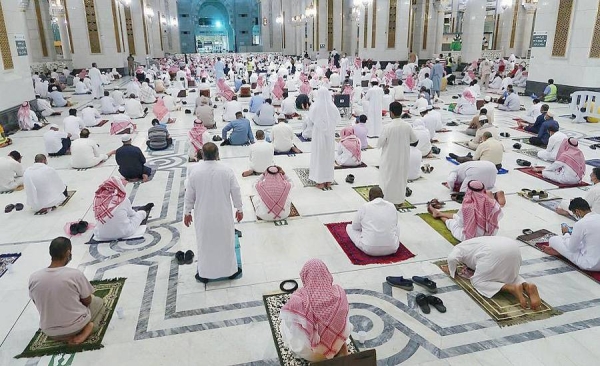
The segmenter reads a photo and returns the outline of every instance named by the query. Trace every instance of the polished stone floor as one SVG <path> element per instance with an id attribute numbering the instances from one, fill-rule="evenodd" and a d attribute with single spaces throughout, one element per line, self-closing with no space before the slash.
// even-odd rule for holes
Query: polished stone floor
<path id="1" fill-rule="evenodd" d="M 152 182 L 126 186 L 134 204 L 155 203 L 144 240 L 88 245 L 89 233 L 74 238 L 72 267 L 82 269 L 89 279 L 127 277 L 119 303 L 123 318 L 114 315 L 100 350 L 75 354 L 71 365 L 277 365 L 278 360 L 261 296 L 279 291 L 279 281 L 297 277 L 304 262 L 314 257 L 324 260 L 333 274 L 336 282 L 346 288 L 351 306 L 351 320 L 356 330 L 367 332 L 362 348 L 376 348 L 380 365 L 594 365 L 600 355 L 597 340 L 600 335 L 600 286 L 564 263 L 524 245 L 522 275 L 537 284 L 544 299 L 564 314 L 549 319 L 501 328 L 431 262 L 445 258 L 453 247 L 415 214 L 426 211 L 425 203 L 433 197 L 449 201 L 449 192 L 440 184 L 454 166 L 443 158 L 449 152 L 464 154 L 468 151 L 452 142 L 470 139 L 462 131 L 466 126 L 451 127 L 452 132 L 438 134 L 443 159 L 427 160 L 436 170 L 409 185 L 414 193 L 409 199 L 418 208 L 400 215 L 401 242 L 417 256 L 398 264 L 353 266 L 323 224 L 351 220 L 353 213 L 365 202 L 344 180 L 349 172 L 357 176 L 353 187 L 378 183 L 379 149 L 363 152 L 366 168 L 334 171 L 337 184 L 331 192 L 303 187 L 293 169 L 309 167 L 310 143 L 296 141 L 303 154 L 275 157 L 275 161 L 288 172 L 295 184 L 290 195 L 301 216 L 281 226 L 256 220 L 249 197 L 257 177 L 241 178 L 241 172 L 247 169 L 249 147 L 221 147 L 222 162 L 235 170 L 242 189 L 245 219 L 235 227 L 243 232 L 241 247 L 244 274 L 240 280 L 209 283 L 207 287 L 194 281 L 195 265 L 178 266 L 173 254 L 178 250 L 196 250 L 193 230 L 182 225 L 183 188 L 187 170 L 186 137 L 194 117 L 181 111 L 174 114 L 178 121 L 168 127 L 175 141 L 174 150 L 146 153 L 149 163 L 159 168 Z M 8 273 L 0 278 L 0 365 L 49 365 L 51 357 L 17 360 L 12 358 L 24 349 L 38 328 L 38 314 L 27 293 L 28 276 L 49 263 L 48 246 L 51 239 L 64 234 L 64 224 L 81 218 L 93 222 L 92 204 L 94 191 L 103 180 L 117 172 L 114 157 L 96 168 L 83 171 L 70 169 L 68 156 L 48 160 L 72 190 L 77 192 L 67 205 L 44 216 L 34 216 L 30 209 L 1 215 L 0 253 L 23 253 Z M 498 234 L 514 238 L 525 228 L 557 230 L 565 219 L 539 205 L 515 195 L 523 187 L 548 190 L 563 199 L 585 195 L 579 188 L 561 189 L 514 170 L 518 157 L 541 162 L 513 151 L 511 139 L 503 139 L 506 150 L 504 162 L 509 174 L 498 176 L 497 188 L 506 191 L 508 200 Z M 439 293 L 449 312 L 423 315 L 414 302 L 417 290 L 408 292 L 385 285 L 387 275 L 427 275 L 438 283 Z M 19 132 L 13 136 L 14 148 L 22 153 L 25 166 L 32 165 L 34 155 L 43 151 L 43 131 Z M 593 124 L 577 124 L 565 117 L 557 117 L 562 129 L 571 137 L 600 136 L 600 128 Z M 92 136 L 106 152 L 121 145 L 119 136 L 110 136 L 108 124 L 92 130 Z M 495 112 L 496 124 L 513 137 L 526 136 L 507 127 L 514 126 L 513 118 L 526 113 Z M 145 151 L 146 134 L 152 115 L 137 121 L 139 130 L 133 141 Z M 0 195 L 0 206 L 26 201 L 25 191 Z M 590 140 L 579 140 L 587 159 L 600 157 L 600 153 L 589 149 Z M 568 105 L 552 104 L 550 109 L 558 116 L 569 114 Z M 447 104 L 463 88 L 454 86 L 441 96 Z M 79 109 L 89 103 L 99 104 L 87 96 L 74 96 Z M 444 122 L 469 120 L 442 110 Z M 193 109 L 194 93 L 189 94 L 187 107 Z M 301 129 L 301 121 L 290 121 L 296 132 Z M 108 89 L 125 84 L 126 79 L 114 82 Z M 61 125 L 64 116 L 48 118 Z M 521 96 L 522 103 L 528 108 L 532 101 Z M 210 134 L 220 133 L 222 122 Z M 453 201 L 447 207 L 459 207 Z"/>

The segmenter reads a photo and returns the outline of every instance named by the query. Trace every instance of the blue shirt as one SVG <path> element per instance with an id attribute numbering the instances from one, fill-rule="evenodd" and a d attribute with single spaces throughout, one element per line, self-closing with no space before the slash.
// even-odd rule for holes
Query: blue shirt
<path id="1" fill-rule="evenodd" d="M 241 87 L 243 83 L 242 84 L 242 80 L 241 80 L 237 78 L 234 81 L 234 88 L 237 93 Z"/>
<path id="2" fill-rule="evenodd" d="M 266 100 L 261 96 L 263 95 L 254 95 L 251 99 L 249 103 L 249 112 L 252 113 L 257 113 L 260 108 L 264 102 Z"/>
<path id="3" fill-rule="evenodd" d="M 242 118 L 229 122 L 222 130 L 222 136 L 223 140 L 227 140 L 227 132 L 233 129 L 233 131 L 230 135 L 229 140 L 231 145 L 244 145 L 250 143 L 254 143 L 254 136 L 253 136 L 249 120 Z"/>
<path id="4" fill-rule="evenodd" d="M 541 127 L 545 120 L 545 118 L 546 112 L 542 112 L 536 119 L 534 124 L 533 125 L 524 127 L 524 130 L 530 132 L 535 133 L 539 133 Z"/>
<path id="5" fill-rule="evenodd" d="M 538 134 L 538 137 L 544 145 L 547 145 L 550 137 L 550 135 L 547 129 L 551 126 L 556 126 L 558 130 L 559 125 L 557 121 L 550 119 L 542 123 L 540 130 Z"/>

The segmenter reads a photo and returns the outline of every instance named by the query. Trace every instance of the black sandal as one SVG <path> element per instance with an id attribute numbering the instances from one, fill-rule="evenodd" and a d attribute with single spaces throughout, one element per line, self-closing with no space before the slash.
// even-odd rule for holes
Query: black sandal
<path id="1" fill-rule="evenodd" d="M 184 257 L 183 264 L 191 264 L 193 261 L 194 255 L 193 251 L 189 250 L 185 252 Z"/>
<path id="2" fill-rule="evenodd" d="M 183 265 L 185 260 L 184 257 L 185 255 L 183 251 L 178 251 L 177 253 L 176 251 L 175 258 L 176 258 L 179 265 Z"/>
<path id="3" fill-rule="evenodd" d="M 443 302 L 440 298 L 433 296 L 427 296 L 427 302 L 437 310 L 441 313 L 445 313 L 447 309 L 446 308 L 443 303 Z"/>
<path id="4" fill-rule="evenodd" d="M 529 235 L 533 233 L 534 232 L 530 229 L 526 229 L 522 230 L 522 233 L 525 235 Z"/>
<path id="5" fill-rule="evenodd" d="M 430 312 L 430 308 L 427 297 L 426 295 L 419 293 L 416 297 L 416 302 L 419 307 L 424 314 L 429 314 Z"/>

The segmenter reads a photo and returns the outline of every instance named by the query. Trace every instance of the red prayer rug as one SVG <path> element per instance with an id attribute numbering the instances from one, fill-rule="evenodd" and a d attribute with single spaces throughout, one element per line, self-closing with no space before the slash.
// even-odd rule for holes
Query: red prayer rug
<path id="1" fill-rule="evenodd" d="M 385 256 L 371 256 L 366 254 L 356 247 L 346 232 L 346 226 L 352 222 L 341 222 L 339 223 L 335 223 L 325 224 L 334 238 L 347 256 L 354 265 L 383 264 L 395 263 L 409 259 L 416 256 L 401 243 L 396 253 Z"/>
<path id="2" fill-rule="evenodd" d="M 528 167 L 516 168 L 516 170 L 518 170 L 524 173 L 542 180 L 546 182 L 550 183 L 560 188 L 565 188 L 580 187 L 589 186 L 589 184 L 583 181 L 577 184 L 561 184 L 559 183 L 543 177 L 541 172 L 537 172 L 533 170 L 536 168 L 544 168 L 540 166 L 541 167 Z"/>

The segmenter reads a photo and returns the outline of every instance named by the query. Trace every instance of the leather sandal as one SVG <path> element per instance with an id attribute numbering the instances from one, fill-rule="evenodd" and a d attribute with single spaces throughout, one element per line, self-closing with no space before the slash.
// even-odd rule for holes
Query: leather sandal
<path id="1" fill-rule="evenodd" d="M 430 312 L 430 307 L 426 295 L 419 293 L 416 297 L 416 302 L 419 307 L 424 314 L 429 314 Z"/>
<path id="2" fill-rule="evenodd" d="M 446 308 L 443 302 L 440 298 L 433 296 L 427 296 L 427 300 L 428 304 L 432 306 L 441 313 L 445 313 L 447 309 Z"/>

